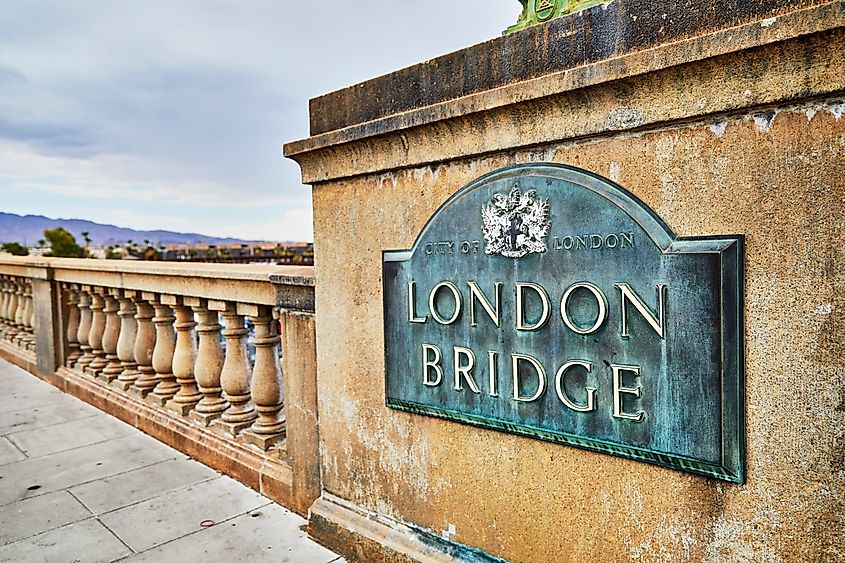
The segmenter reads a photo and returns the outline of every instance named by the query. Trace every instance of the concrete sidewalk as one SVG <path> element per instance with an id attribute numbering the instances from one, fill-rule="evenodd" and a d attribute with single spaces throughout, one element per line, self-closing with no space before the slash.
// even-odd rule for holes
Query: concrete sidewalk
<path id="1" fill-rule="evenodd" d="M 207 562 L 258 561 L 324 563 L 342 560 L 337 555 L 310 540 L 301 528 L 306 520 L 237 482 L 193 460 L 128 425 L 68 395 L 7 362 L 0 360 L 0 385 L 5 395 L 0 407 L 0 561 L 90 562 L 99 561 L 202 561 Z"/>

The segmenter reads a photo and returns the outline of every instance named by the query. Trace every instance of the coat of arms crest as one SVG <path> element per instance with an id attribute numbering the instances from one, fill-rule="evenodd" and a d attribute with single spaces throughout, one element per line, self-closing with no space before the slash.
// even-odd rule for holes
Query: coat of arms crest
<path id="1" fill-rule="evenodd" d="M 485 252 L 489 254 L 500 254 L 506 257 L 519 258 L 531 253 L 541 253 L 547 250 L 545 239 L 550 227 L 549 206 L 548 199 L 538 198 L 535 189 L 522 194 L 518 184 L 515 184 L 509 195 L 494 194 L 492 201 L 482 207 L 483 235 L 486 243 Z"/>

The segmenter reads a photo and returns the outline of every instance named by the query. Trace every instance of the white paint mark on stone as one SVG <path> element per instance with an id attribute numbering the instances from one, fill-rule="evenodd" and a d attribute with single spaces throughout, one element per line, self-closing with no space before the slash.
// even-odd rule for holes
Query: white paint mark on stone
<path id="1" fill-rule="evenodd" d="M 809 123 L 812 120 L 818 112 L 818 109 L 814 107 L 810 107 L 805 110 L 805 114 Z"/>
<path id="2" fill-rule="evenodd" d="M 450 540 L 456 533 L 456 528 L 455 524 L 449 523 L 446 528 L 441 534 L 444 539 Z"/>
<path id="3" fill-rule="evenodd" d="M 845 103 L 840 101 L 832 102 L 827 105 L 828 109 L 834 116 L 838 122 L 844 113 L 845 115 Z"/>
<path id="4" fill-rule="evenodd" d="M 722 121 L 711 124 L 709 128 L 718 138 L 722 138 L 724 136 L 728 124 L 727 121 Z"/>
<path id="5" fill-rule="evenodd" d="M 384 189 L 386 182 L 390 182 L 392 187 L 395 188 L 397 184 L 398 179 L 398 175 L 395 171 L 390 173 L 380 175 L 378 181 L 380 189 Z"/>
<path id="6" fill-rule="evenodd" d="M 416 181 L 421 181 L 425 180 L 427 175 L 434 177 L 434 172 L 431 166 L 425 166 L 425 167 L 414 169 L 414 177 Z"/>
<path id="7" fill-rule="evenodd" d="M 776 17 L 771 17 L 761 21 L 760 25 L 764 28 L 770 27 L 776 23 L 777 19 Z"/>
<path id="8" fill-rule="evenodd" d="M 755 123 L 757 130 L 764 133 L 769 132 L 776 116 L 776 112 L 772 111 L 768 111 L 752 115 Z"/>
<path id="9" fill-rule="evenodd" d="M 828 315 L 832 313 L 832 304 L 828 303 L 826 303 L 816 308 L 814 312 L 818 315 Z"/>
<path id="10" fill-rule="evenodd" d="M 621 164 L 615 161 L 611 161 L 609 169 L 609 179 L 614 182 L 619 182 L 620 175 L 621 171 Z"/>

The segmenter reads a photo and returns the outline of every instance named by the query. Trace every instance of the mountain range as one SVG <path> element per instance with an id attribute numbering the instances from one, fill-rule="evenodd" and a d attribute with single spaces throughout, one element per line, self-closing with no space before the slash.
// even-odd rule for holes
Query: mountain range
<path id="1" fill-rule="evenodd" d="M 61 227 L 73 234 L 79 244 L 84 244 L 81 232 L 88 232 L 93 246 L 105 246 L 125 243 L 129 240 L 140 243 L 147 239 L 155 246 L 174 244 L 233 244 L 249 242 L 256 242 L 233 238 L 223 238 L 194 233 L 184 233 L 161 230 L 143 231 L 77 219 L 54 219 L 37 215 L 19 215 L 0 212 L 0 242 L 17 242 L 30 246 L 36 245 L 37 241 L 44 238 L 43 230 Z"/>

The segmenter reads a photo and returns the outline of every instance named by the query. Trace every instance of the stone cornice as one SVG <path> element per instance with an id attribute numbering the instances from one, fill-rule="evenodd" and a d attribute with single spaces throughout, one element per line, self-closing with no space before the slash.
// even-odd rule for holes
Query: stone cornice
<path id="1" fill-rule="evenodd" d="M 727 112 L 802 96 L 822 96 L 841 90 L 844 79 L 842 66 L 820 69 L 814 92 L 791 92 L 792 84 L 773 85 L 769 88 L 725 92 L 723 100 L 711 100 L 703 107 L 691 97 L 648 110 L 649 99 L 660 103 L 663 92 L 648 92 L 659 81 L 670 81 L 668 72 L 700 75 L 702 81 L 708 72 L 712 80 L 736 73 L 737 65 L 747 64 L 749 73 L 757 67 L 762 80 L 766 75 L 760 61 L 783 49 L 810 49 L 807 45 L 782 46 L 792 40 L 828 33 L 840 33 L 845 25 L 845 2 L 838 0 L 820 5 L 600 61 L 391 115 L 286 144 L 283 153 L 301 164 L 304 183 L 317 183 L 357 175 L 437 162 L 438 157 L 419 143 L 423 126 L 433 135 L 446 136 L 436 141 L 441 144 L 465 128 L 475 129 L 476 142 L 460 144 L 466 156 L 522 146 L 518 139 L 508 139 L 506 143 L 490 144 L 479 127 L 518 126 L 518 115 L 536 105 L 556 103 L 564 113 L 579 110 L 562 128 L 550 123 L 547 141 L 567 139 L 692 117 L 697 115 Z M 634 107 L 613 90 L 619 81 L 635 81 L 640 90 L 641 107 Z M 596 104 L 601 100 L 606 102 L 599 115 L 590 116 L 581 105 Z M 731 64 L 709 64 L 710 60 L 732 55 Z M 372 155 L 377 149 L 382 153 L 377 162 Z"/>

